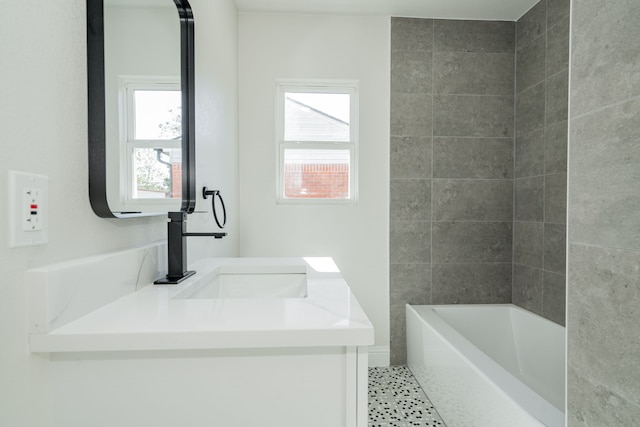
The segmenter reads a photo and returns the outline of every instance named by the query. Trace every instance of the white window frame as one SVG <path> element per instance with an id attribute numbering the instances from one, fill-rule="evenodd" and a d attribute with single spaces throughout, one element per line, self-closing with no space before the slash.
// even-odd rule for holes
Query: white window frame
<path id="1" fill-rule="evenodd" d="M 139 148 L 147 148 L 178 149 L 182 148 L 182 138 L 174 140 L 135 139 L 135 113 L 134 94 L 136 90 L 162 90 L 181 91 L 180 77 L 168 77 L 128 76 L 120 78 L 120 142 L 120 164 L 125 166 L 120 170 L 121 201 L 125 209 L 129 206 L 141 206 L 145 209 L 154 208 L 160 211 L 175 207 L 176 203 L 181 203 L 181 198 L 147 198 L 133 197 L 136 187 L 134 169 L 134 149 Z"/>
<path id="2" fill-rule="evenodd" d="M 276 80 L 276 140 L 277 148 L 276 198 L 277 204 L 352 204 L 358 202 L 358 144 L 359 116 L 359 82 L 355 80 Z M 348 149 L 350 154 L 349 175 L 349 197 L 343 199 L 321 198 L 284 198 L 285 183 L 284 170 L 284 154 L 286 149 Z M 285 96 L 287 92 L 307 93 L 350 94 L 350 119 L 349 128 L 350 134 L 348 142 L 325 141 L 285 141 L 284 136 L 285 125 L 284 120 Z"/>

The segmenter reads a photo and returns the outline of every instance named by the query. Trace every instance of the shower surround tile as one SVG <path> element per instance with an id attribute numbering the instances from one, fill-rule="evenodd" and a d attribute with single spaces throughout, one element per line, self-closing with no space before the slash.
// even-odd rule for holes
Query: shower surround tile
<path id="1" fill-rule="evenodd" d="M 545 132 L 544 128 L 540 128 L 516 137 L 515 162 L 516 178 L 535 176 L 544 174 L 545 162 Z"/>
<path id="2" fill-rule="evenodd" d="M 569 64 L 569 44 L 570 38 L 569 27 L 570 23 L 569 16 L 567 16 L 559 21 L 555 27 L 549 29 L 547 33 L 546 64 L 546 75 L 550 76 L 568 68 Z"/>
<path id="3" fill-rule="evenodd" d="M 513 137 L 513 96 L 448 95 L 435 95 L 433 101 L 433 127 L 435 136 L 461 136 L 484 137 Z"/>
<path id="4" fill-rule="evenodd" d="M 432 284 L 433 304 L 498 304 L 511 302 L 512 270 L 512 263 L 473 263 L 469 264 L 433 264 Z"/>
<path id="5" fill-rule="evenodd" d="M 525 47 L 518 51 L 516 58 L 516 69 L 520 71 L 516 75 L 516 90 L 519 93 L 545 80 L 546 37 L 540 37 Z"/>
<path id="6" fill-rule="evenodd" d="M 390 264 L 390 304 L 400 306 L 404 304 L 413 304 L 417 305 L 428 304 L 431 302 L 431 268 L 430 264 Z"/>
<path id="7" fill-rule="evenodd" d="M 412 93 L 416 94 L 421 93 L 428 94 L 432 92 L 432 56 L 430 52 L 418 51 L 395 51 L 391 53 L 391 93 Z"/>
<path id="8" fill-rule="evenodd" d="M 566 69 L 550 77 L 546 81 L 546 90 L 545 109 L 546 107 L 545 120 L 546 125 L 568 120 L 568 69 Z"/>
<path id="9" fill-rule="evenodd" d="M 583 243 L 640 250 L 640 223 L 637 219 L 640 211 L 640 197 L 638 197 L 638 166 L 640 162 L 640 151 L 637 146 L 640 139 L 640 124 L 637 119 L 637 113 L 640 109 L 640 98 L 621 103 L 583 117 L 574 118 L 571 139 L 571 180 L 573 181 L 570 204 L 575 206 L 569 226 L 570 240 Z"/>
<path id="10" fill-rule="evenodd" d="M 543 286 L 542 315 L 546 318 L 565 326 L 566 322 L 566 278 L 565 274 L 558 274 L 546 271 L 543 271 Z"/>
<path id="11" fill-rule="evenodd" d="M 566 232 L 566 228 L 564 224 L 558 224 L 544 223 L 544 267 L 545 271 L 553 272 L 557 273 L 564 274 L 566 269 L 566 240 L 565 236 Z"/>
<path id="12" fill-rule="evenodd" d="M 525 265 L 541 269 L 543 267 L 544 245 L 544 224 L 540 222 L 526 222 L 516 221 L 514 224 L 514 251 L 513 255 L 514 259 L 514 263 Z"/>
<path id="13" fill-rule="evenodd" d="M 544 127 L 545 123 L 545 83 L 542 82 L 518 94 L 516 98 L 516 135 L 519 136 Z"/>
<path id="14" fill-rule="evenodd" d="M 544 222 L 562 223 L 566 223 L 567 193 L 567 178 L 566 173 L 558 173 L 556 174 L 549 174 L 545 175 L 544 190 Z"/>
<path id="15" fill-rule="evenodd" d="M 431 202 L 431 180 L 427 179 L 391 179 L 390 216 L 391 220 L 396 221 L 427 221 L 431 219 L 431 212 L 430 208 Z"/>
<path id="16" fill-rule="evenodd" d="M 511 221 L 513 213 L 512 203 L 513 197 L 513 182 L 509 180 L 460 180 L 434 179 L 432 184 L 433 216 L 433 221 L 462 221 L 466 220 L 481 221 Z"/>
<path id="17" fill-rule="evenodd" d="M 640 81 L 637 77 L 640 73 L 640 43 L 636 43 L 640 38 L 640 10 L 637 0 L 618 0 L 609 4 L 607 8 L 583 5 L 587 2 L 575 2 L 572 24 L 574 28 L 580 28 L 582 33 L 589 36 L 575 38 L 572 47 L 572 91 L 571 108 L 573 117 L 577 118 L 583 114 L 614 104 L 640 96 Z M 621 19 L 623 13 L 625 18 Z"/>
<path id="18" fill-rule="evenodd" d="M 535 176 L 537 177 L 521 178 L 515 180 L 515 221 L 535 221 L 542 222 L 544 218 L 544 176 Z"/>
<path id="19" fill-rule="evenodd" d="M 433 140 L 433 178 L 498 179 L 511 179 L 513 175 L 513 138 L 437 137 Z"/>
<path id="20" fill-rule="evenodd" d="M 432 244 L 433 248 L 432 263 L 479 263 L 512 262 L 512 222 L 433 222 L 433 229 Z"/>
<path id="21" fill-rule="evenodd" d="M 391 30 L 392 34 L 391 43 L 391 48 L 392 52 L 401 50 L 418 51 L 431 51 L 433 44 L 433 20 L 427 19 L 401 18 L 391 18 Z"/>
<path id="22" fill-rule="evenodd" d="M 546 4 L 547 0 L 541 0 L 517 21 L 516 29 L 517 51 L 528 45 L 536 39 L 543 35 L 546 30 Z"/>
<path id="23" fill-rule="evenodd" d="M 570 0 L 547 0 L 547 28 L 550 29 L 556 25 L 559 21 L 566 17 L 569 17 L 570 13 Z"/>
<path id="24" fill-rule="evenodd" d="M 427 221 L 417 221 L 413 222 L 403 221 L 393 221 L 390 226 L 390 260 L 391 264 L 429 263 L 431 258 L 431 245 L 426 243 L 431 242 L 431 222 Z"/>
<path id="25" fill-rule="evenodd" d="M 545 127 L 544 156 L 544 169 L 545 173 L 550 173 L 567 172 L 567 156 L 568 147 L 567 143 L 568 137 L 568 121 L 563 121 Z"/>
<path id="26" fill-rule="evenodd" d="M 391 136 L 412 136 L 416 137 L 427 136 L 431 136 L 432 132 L 432 95 L 392 93 L 391 98 L 391 108 L 394 113 L 391 117 Z"/>
<path id="27" fill-rule="evenodd" d="M 515 27 L 513 22 L 499 21 L 442 20 L 434 20 L 434 49 L 438 52 L 473 52 L 496 53 L 514 53 L 514 31 Z"/>
<path id="28" fill-rule="evenodd" d="M 401 137 L 391 136 L 390 171 L 391 179 L 402 178 L 431 178 L 432 172 L 432 137 Z"/>
<path id="29" fill-rule="evenodd" d="M 434 57 L 434 70 L 433 74 L 434 84 L 434 93 L 441 94 L 455 94 L 500 95 L 509 96 L 513 95 L 513 75 L 514 69 L 513 54 L 509 53 L 446 52 L 435 52 Z"/>
<path id="30" fill-rule="evenodd" d="M 516 69 L 517 90 L 516 101 L 516 174 L 514 244 L 514 269 L 513 302 L 544 316 L 553 321 L 564 324 L 564 299 L 562 295 L 564 284 L 558 277 L 564 268 L 564 235 L 557 230 L 563 229 L 566 215 L 567 130 L 568 92 L 569 30 L 569 0 L 542 0 L 515 23 L 518 36 L 518 63 Z M 555 285 L 544 286 L 544 280 Z"/>
<path id="31" fill-rule="evenodd" d="M 392 18 L 391 33 L 392 54 L 391 59 L 392 87 L 391 114 L 391 222 L 390 226 L 391 336 L 391 363 L 396 364 L 406 361 L 404 304 L 410 301 L 435 302 L 432 287 L 436 264 L 457 263 L 467 275 L 456 280 L 474 279 L 474 286 L 465 291 L 456 286 L 440 290 L 443 297 L 461 302 L 509 300 L 510 267 L 512 248 L 513 193 L 515 24 L 511 22 L 444 20 L 422 20 Z M 438 275 L 441 284 L 454 277 L 454 272 Z M 423 181 L 425 185 L 414 183 L 411 179 Z M 450 271 L 444 266 L 439 271 Z"/>
<path id="32" fill-rule="evenodd" d="M 543 270 L 518 264 L 514 264 L 513 269 L 513 293 L 512 295 L 513 303 L 528 310 L 538 314 L 543 314 Z"/>

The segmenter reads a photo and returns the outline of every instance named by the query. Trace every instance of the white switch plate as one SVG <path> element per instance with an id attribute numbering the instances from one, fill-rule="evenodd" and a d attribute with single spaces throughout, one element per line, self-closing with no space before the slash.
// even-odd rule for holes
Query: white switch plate
<path id="1" fill-rule="evenodd" d="M 9 171 L 9 189 L 7 193 L 9 197 L 7 205 L 9 209 L 9 247 L 25 246 L 45 244 L 49 241 L 47 232 L 48 224 L 48 177 L 46 176 L 14 171 Z"/>

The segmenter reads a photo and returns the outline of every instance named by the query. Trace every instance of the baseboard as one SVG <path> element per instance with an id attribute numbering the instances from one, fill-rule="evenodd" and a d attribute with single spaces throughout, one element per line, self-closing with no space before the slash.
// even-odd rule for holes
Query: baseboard
<path id="1" fill-rule="evenodd" d="M 390 365 L 390 346 L 369 346 L 368 351 L 368 357 L 369 367 L 386 367 Z"/>

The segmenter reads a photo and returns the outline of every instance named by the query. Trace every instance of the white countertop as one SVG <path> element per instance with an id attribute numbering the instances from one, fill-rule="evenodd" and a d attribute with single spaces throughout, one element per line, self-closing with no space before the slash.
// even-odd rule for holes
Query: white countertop
<path id="1" fill-rule="evenodd" d="M 327 258 L 217 258 L 202 260 L 189 267 L 198 273 L 178 285 L 149 285 L 138 290 L 47 333 L 31 333 L 30 338 L 31 352 L 72 352 L 248 348 L 351 346 L 373 345 L 373 327 L 331 259 Z M 305 264 L 307 273 L 308 293 L 306 298 L 216 299 L 185 299 L 172 297 L 215 273 L 219 267 L 231 265 L 288 266 Z"/>

